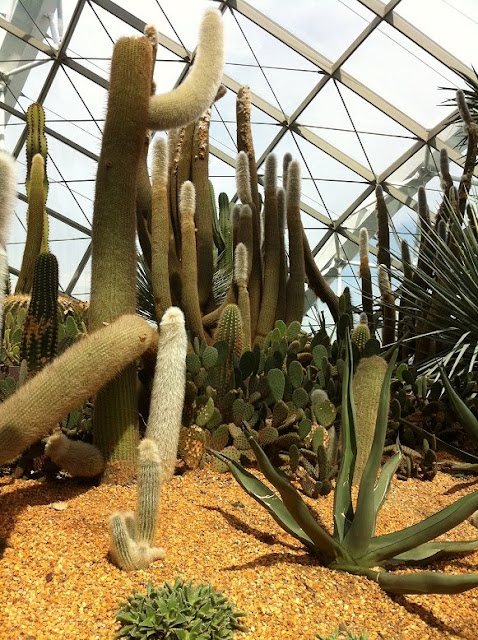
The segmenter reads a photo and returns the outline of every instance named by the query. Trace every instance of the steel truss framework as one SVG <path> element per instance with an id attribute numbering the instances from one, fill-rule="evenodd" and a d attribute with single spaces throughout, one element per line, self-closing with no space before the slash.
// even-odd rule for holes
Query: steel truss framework
<path id="1" fill-rule="evenodd" d="M 252 104 L 276 123 L 276 134 L 258 158 L 258 167 L 262 166 L 268 153 L 273 152 L 288 131 L 310 143 L 364 180 L 364 191 L 334 220 L 304 200 L 302 210 L 323 225 L 326 231 L 313 249 L 318 263 L 332 282 L 337 276 L 337 263 L 354 259 L 357 252 L 358 228 L 349 228 L 351 217 L 361 225 L 374 229 L 373 205 L 366 205 L 377 184 L 381 184 L 390 198 L 391 216 L 403 205 L 416 210 L 416 202 L 412 195 L 421 182 L 410 178 L 406 190 L 388 181 L 396 171 L 422 149 L 446 149 L 451 159 L 459 165 L 463 164 L 462 155 L 456 147 L 456 136 L 449 132 L 449 115 L 429 130 L 344 70 L 345 63 L 381 25 L 389 25 L 435 59 L 470 78 L 475 78 L 473 70 L 396 13 L 401 0 L 391 0 L 384 3 L 377 0 L 358 0 L 374 16 L 335 62 L 328 59 L 244 0 L 216 0 L 221 13 L 236 12 L 270 34 L 317 68 L 319 73 L 317 82 L 291 114 L 285 113 L 252 90 Z M 409 148 L 378 174 L 317 134 L 312 127 L 301 124 L 301 118 L 308 107 L 330 82 L 338 82 L 378 109 L 409 132 L 414 141 Z M 20 28 L 14 21 L 0 16 L 0 27 L 7 35 L 0 53 L 8 46 L 18 51 L 27 43 L 43 59 L 51 62 L 45 81 L 37 97 L 38 102 L 44 102 L 61 68 L 71 69 L 104 89 L 109 89 L 106 79 L 68 54 L 68 48 L 85 6 L 99 7 L 141 33 L 146 23 L 111 0 L 67 0 L 75 3 L 71 18 L 64 32 L 53 45 Z M 49 28 L 53 36 L 56 31 L 53 13 L 57 13 L 56 19 L 61 20 L 61 0 L 14 0 L 12 6 L 18 2 L 42 34 Z M 0 108 L 4 113 L 4 125 L 11 116 L 25 123 L 25 113 L 16 102 L 22 88 L 21 80 L 15 87 L 15 76 L 1 73 L 4 60 L 0 57 L 0 81 L 8 82 L 9 93 L 1 93 Z M 161 32 L 158 43 L 186 64 L 174 85 L 180 84 L 194 58 L 194 53 Z M 97 153 L 47 126 L 47 136 L 67 145 L 90 160 L 97 161 Z M 49 215 L 87 237 L 91 234 L 89 226 L 68 218 L 67 214 L 48 208 Z M 89 244 L 65 289 L 69 294 L 73 291 L 90 257 L 91 249 Z M 222 149 L 211 144 L 210 152 L 231 167 L 235 167 L 235 157 Z M 17 158 L 27 140 L 25 126 L 11 151 Z M 236 93 L 240 85 L 232 76 L 225 74 L 222 80 L 229 90 Z M 339 240 L 335 243 L 329 241 L 334 237 Z M 413 167 L 419 173 L 423 167 Z M 18 196 L 25 202 L 25 195 Z"/>

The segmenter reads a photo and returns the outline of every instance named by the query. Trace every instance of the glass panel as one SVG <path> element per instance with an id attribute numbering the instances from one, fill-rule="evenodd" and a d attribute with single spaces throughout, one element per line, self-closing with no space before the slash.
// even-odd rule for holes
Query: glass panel
<path id="1" fill-rule="evenodd" d="M 414 0 L 401 0 L 395 12 L 402 16 L 426 35 L 438 43 L 445 49 L 467 64 L 473 63 L 476 58 L 476 35 L 478 20 L 478 6 L 475 0 L 455 0 L 451 3 L 447 0 L 422 0 L 418 2 Z"/>
<path id="2" fill-rule="evenodd" d="M 59 281 L 61 289 L 65 290 L 68 286 L 77 268 L 77 267 L 90 243 L 89 239 L 77 237 L 78 238 L 72 238 L 66 241 L 56 240 L 50 241 L 50 250 L 57 258 L 59 266 Z M 90 277 L 87 281 L 88 284 L 87 289 L 89 293 L 90 287 Z M 86 278 L 83 278 L 82 287 L 84 288 L 86 284 Z"/>
<path id="3" fill-rule="evenodd" d="M 301 101 L 311 90 L 320 79 L 320 70 L 314 65 L 236 11 L 224 17 L 226 32 L 226 73 L 243 85 L 249 85 L 254 92 L 285 113 L 292 113 Z"/>
<path id="4" fill-rule="evenodd" d="M 431 128 L 450 114 L 454 107 L 441 106 L 445 93 L 438 88 L 442 86 L 463 87 L 463 81 L 455 74 L 389 25 L 383 24 L 372 33 L 344 65 L 344 69 L 381 96 L 424 126 Z M 384 68 L 383 60 L 387 60 Z"/>
<path id="5" fill-rule="evenodd" d="M 89 259 L 78 280 L 72 292 L 72 296 L 79 298 L 79 299 L 88 301 L 90 297 L 91 283 L 91 259 Z"/>
<path id="6" fill-rule="evenodd" d="M 413 145 L 416 139 L 404 128 L 362 98 L 340 83 L 329 81 L 299 117 L 299 122 L 378 175 Z"/>
<path id="7" fill-rule="evenodd" d="M 355 0 L 334 1 L 326 0 L 299 0 L 295 2 L 292 11 L 289 4 L 272 0 L 253 0 L 251 4 L 279 24 L 332 61 L 336 60 L 356 38 L 363 30 L 373 17 L 372 13 Z"/>
<path id="8" fill-rule="evenodd" d="M 233 198 L 236 192 L 235 169 L 230 165 L 224 162 L 212 154 L 209 155 L 209 175 L 214 188 L 216 199 L 216 206 L 217 204 L 218 197 L 221 192 L 226 193 L 230 200 Z"/>
<path id="9" fill-rule="evenodd" d="M 6 120 L 4 126 L 0 126 L 0 132 L 3 128 L 4 141 L 5 145 L 5 150 L 11 153 L 14 149 L 19 138 L 25 127 L 25 122 L 3 110 L 0 115 L 0 119 Z"/>
<path id="10" fill-rule="evenodd" d="M 107 96 L 106 90 L 73 70 L 64 67 L 59 70 L 44 102 L 44 106 L 46 114 L 46 125 L 81 145 L 96 151 L 100 148 Z"/>
<path id="11" fill-rule="evenodd" d="M 20 269 L 23 255 L 26 237 L 26 214 L 27 206 L 24 202 L 17 200 L 11 222 L 9 240 L 6 244 L 7 253 L 9 266 Z"/>
<path id="12" fill-rule="evenodd" d="M 308 204 L 331 220 L 336 220 L 353 201 L 364 191 L 366 182 L 363 178 L 315 146 L 298 135 L 287 133 L 281 140 L 275 150 L 281 162 L 284 153 L 288 151 L 301 162 L 302 170 L 302 187 L 303 201 Z"/>

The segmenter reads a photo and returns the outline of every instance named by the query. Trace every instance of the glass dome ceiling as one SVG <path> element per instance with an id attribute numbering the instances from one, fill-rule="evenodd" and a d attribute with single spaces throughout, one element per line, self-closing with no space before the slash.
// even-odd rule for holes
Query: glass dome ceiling
<path id="1" fill-rule="evenodd" d="M 151 0 L 114 2 L 110 0 L 0 0 L 0 130 L 4 147 L 18 159 L 19 196 L 7 251 L 13 278 L 20 266 L 26 234 L 25 158 L 26 110 L 33 101 L 42 102 L 47 116 L 50 242 L 60 264 L 60 285 L 65 292 L 87 300 L 90 286 L 90 236 L 96 168 L 105 113 L 109 66 L 113 45 L 119 36 L 141 33 L 146 23 L 155 24 L 160 34 L 155 76 L 158 92 L 166 92 L 182 81 L 189 68 L 201 17 L 206 6 L 217 6 L 224 15 L 226 62 L 223 81 L 229 92 L 214 106 L 211 129 L 210 173 L 216 192 L 225 191 L 231 198 L 235 191 L 234 169 L 236 152 L 235 101 L 237 89 L 244 84 L 251 86 L 253 133 L 260 175 L 266 155 L 274 150 L 280 159 L 287 150 L 302 163 L 302 220 L 319 266 L 338 294 L 347 285 L 356 288 L 358 229 L 365 226 L 369 231 L 373 253 L 376 232 L 374 190 L 376 183 L 385 188 L 394 241 L 391 248 L 397 248 L 398 237 L 416 238 L 416 192 L 419 184 L 425 184 L 432 213 L 441 197 L 437 170 L 439 149 L 446 148 L 451 159 L 453 177 L 460 177 L 463 151 L 458 145 L 462 130 L 448 122 L 457 109 L 441 104 L 454 93 L 441 91 L 440 87 L 462 88 L 465 84 L 457 71 L 473 79 L 475 34 L 478 26 L 477 0 L 389 0 L 296 0 L 293 4 L 271 0 Z"/>

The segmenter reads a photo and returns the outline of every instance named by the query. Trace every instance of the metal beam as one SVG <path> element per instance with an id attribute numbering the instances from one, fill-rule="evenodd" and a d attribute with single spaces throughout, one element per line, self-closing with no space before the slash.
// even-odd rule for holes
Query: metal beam
<path id="1" fill-rule="evenodd" d="M 87 236 L 91 236 L 91 228 L 88 228 L 63 215 L 47 206 L 45 208 L 47 212 L 50 216 L 71 227 Z M 27 195 L 19 192 L 17 198 L 23 202 L 28 203 Z"/>

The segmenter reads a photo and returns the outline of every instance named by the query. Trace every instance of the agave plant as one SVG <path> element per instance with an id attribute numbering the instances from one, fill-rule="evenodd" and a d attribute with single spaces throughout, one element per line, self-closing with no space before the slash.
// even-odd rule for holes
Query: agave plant
<path id="1" fill-rule="evenodd" d="M 350 337 L 347 335 L 347 350 L 342 389 L 342 458 L 335 489 L 332 534 L 325 530 L 315 519 L 305 503 L 283 474 L 274 467 L 250 432 L 244 427 L 262 473 L 277 490 L 280 497 L 262 482 L 235 462 L 213 452 L 229 466 L 233 475 L 244 490 L 268 511 L 283 529 L 298 540 L 327 567 L 366 577 L 378 583 L 385 591 L 396 594 L 415 593 L 458 593 L 478 586 L 478 574 L 448 575 L 429 571 L 398 575 L 382 568 L 389 564 L 428 564 L 435 559 L 478 549 L 478 539 L 462 542 L 431 542 L 436 538 L 456 526 L 472 514 L 478 507 L 478 490 L 464 497 L 421 522 L 396 532 L 383 535 L 375 535 L 377 516 L 390 488 L 392 478 L 402 456 L 400 450 L 385 463 L 378 478 L 387 426 L 389 406 L 389 389 L 396 358 L 396 350 L 391 357 L 383 383 L 375 429 L 375 435 L 369 457 L 363 473 L 355 509 L 352 500 L 351 489 L 356 457 L 356 441 L 359 426 L 356 422 L 352 389 L 353 355 Z"/>
<path id="2" fill-rule="evenodd" d="M 422 327 L 413 338 L 415 342 L 424 338 L 427 342 L 427 347 L 420 348 L 429 355 L 420 364 L 420 370 L 426 369 L 430 375 L 438 366 L 438 362 L 442 360 L 445 366 L 450 365 L 458 373 L 472 371 L 478 352 L 478 308 L 475 301 L 478 295 L 478 238 L 476 232 L 478 221 L 475 206 L 469 201 L 468 210 L 469 224 L 463 225 L 454 207 L 447 206 L 449 235 L 441 234 L 430 227 L 427 234 L 427 251 L 420 253 L 421 263 L 413 268 L 414 278 L 407 275 L 407 269 L 396 275 L 400 285 L 402 299 L 401 312 L 415 328 Z"/>
<path id="3" fill-rule="evenodd" d="M 443 367 L 440 367 L 440 372 L 444 385 L 445 389 L 467 434 L 474 443 L 478 445 L 478 420 L 467 405 L 458 394 L 453 387 Z M 478 473 L 478 463 L 462 463 L 453 465 L 454 471 L 465 471 Z"/>

